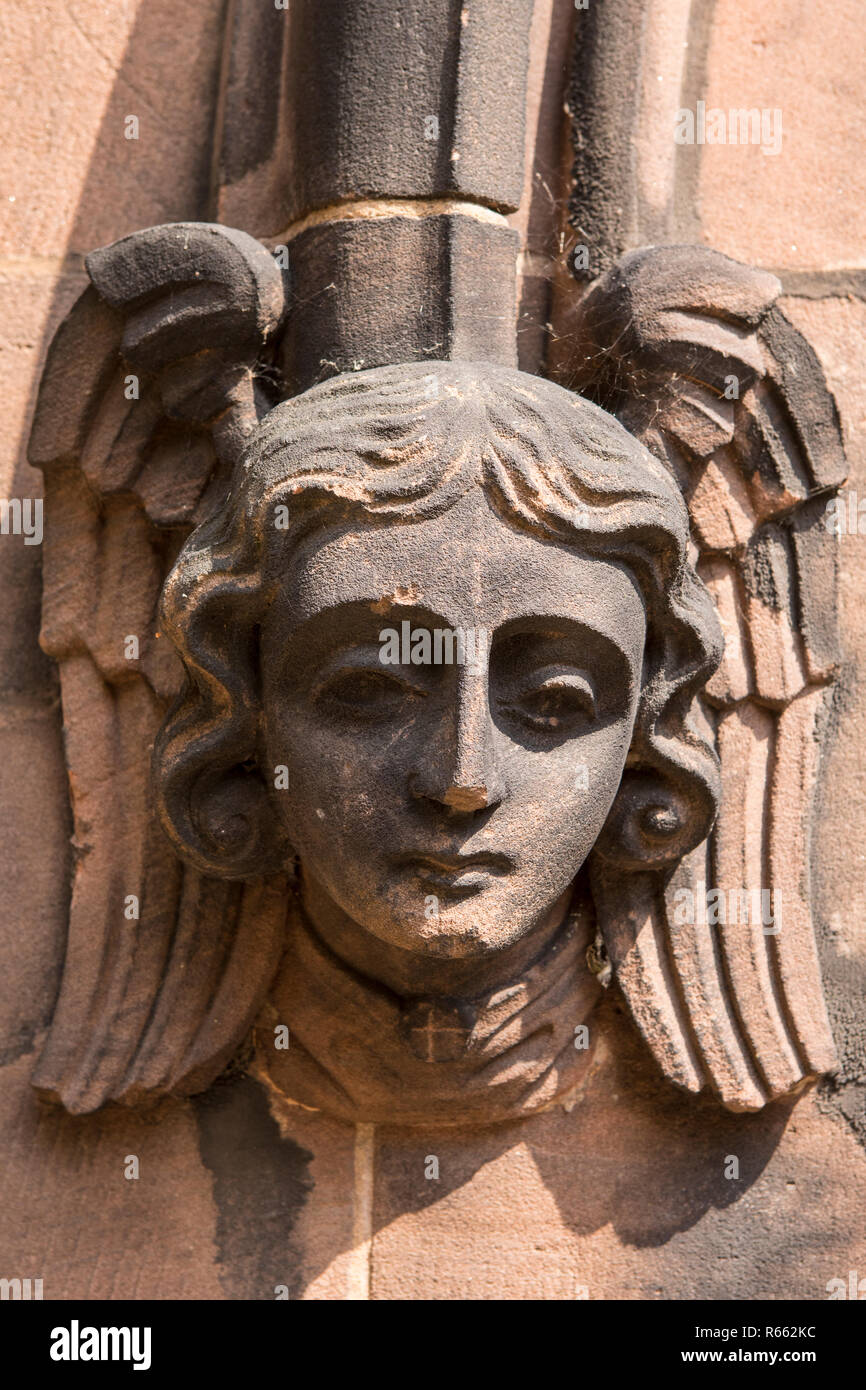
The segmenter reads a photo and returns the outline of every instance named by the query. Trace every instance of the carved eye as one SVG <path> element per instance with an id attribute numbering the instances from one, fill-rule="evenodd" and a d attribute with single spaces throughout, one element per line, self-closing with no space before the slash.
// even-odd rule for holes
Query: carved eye
<path id="1" fill-rule="evenodd" d="M 573 730 L 577 726 L 591 722 L 596 716 L 596 704 L 593 689 L 587 678 L 576 672 L 557 671 L 527 685 L 514 700 L 508 703 L 506 711 L 534 729 L 549 732 L 565 732 Z"/>
<path id="2" fill-rule="evenodd" d="M 358 719 L 382 719 L 399 713 L 407 701 L 424 695 L 426 693 L 390 674 L 374 669 L 361 668 L 342 671 L 330 678 L 318 692 L 317 701 L 331 712 L 339 716 Z"/>

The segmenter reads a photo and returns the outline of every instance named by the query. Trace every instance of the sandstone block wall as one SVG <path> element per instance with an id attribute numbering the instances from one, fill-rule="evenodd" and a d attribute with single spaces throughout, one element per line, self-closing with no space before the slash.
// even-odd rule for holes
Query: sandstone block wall
<path id="1" fill-rule="evenodd" d="M 40 548 L 15 535 L 0 541 L 0 1275 L 43 1278 L 45 1297 L 271 1299 L 282 1284 L 293 1298 L 825 1298 L 827 1281 L 866 1267 L 866 1026 L 866 850 L 866 514 L 862 532 L 842 535 L 842 618 L 846 665 L 825 764 L 813 856 L 819 945 L 843 1066 L 841 1077 L 789 1106 L 742 1118 L 670 1092 L 622 1016 L 615 1092 L 590 1079 L 579 1103 L 523 1125 L 444 1135 L 346 1125 L 291 1107 L 269 1109 L 264 1089 L 238 1073 L 195 1100 L 75 1119 L 37 1104 L 27 1082 L 52 1010 L 63 957 L 71 850 L 57 678 L 39 648 Z M 698 240 L 781 276 L 787 312 L 816 348 L 842 415 L 855 499 L 866 499 L 866 268 L 862 131 L 866 116 L 866 51 L 859 0 L 662 0 L 653 10 L 633 151 L 640 187 L 638 239 Z M 34 396 L 50 335 L 85 283 L 85 252 L 149 223 L 214 216 L 211 149 L 222 47 L 222 0 L 180 6 L 169 0 L 5 0 L 0 115 L 4 150 L 0 180 L 0 497 L 37 498 L 41 480 L 24 459 Z M 782 150 L 766 155 L 759 146 L 671 146 L 673 112 L 699 101 L 724 109 L 755 106 L 782 113 Z M 233 224 L 264 235 L 258 194 L 235 187 L 229 199 Z M 527 199 L 515 222 L 525 236 L 529 279 L 557 249 L 537 240 Z M 562 0 L 537 0 L 535 36 L 563 32 Z M 723 1177 L 727 1154 L 740 1156 L 740 1181 Z M 140 1158 L 140 1179 L 123 1177 L 128 1154 Z M 139 117 L 138 140 L 124 138 L 129 115 Z M 439 1179 L 424 1176 L 430 1155 L 438 1157 Z M 545 73 L 536 60 L 536 102 Z"/>

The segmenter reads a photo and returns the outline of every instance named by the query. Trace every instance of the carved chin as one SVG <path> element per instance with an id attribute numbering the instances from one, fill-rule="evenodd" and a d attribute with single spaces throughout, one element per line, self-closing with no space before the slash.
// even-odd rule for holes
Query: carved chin
<path id="1" fill-rule="evenodd" d="M 379 939 L 406 950 L 436 957 L 456 959 L 487 956 L 505 948 L 529 932 L 536 923 L 537 913 L 528 921 L 516 916 L 505 904 L 485 905 L 478 896 L 458 903 L 441 899 L 436 910 L 431 907 L 430 916 L 390 919 L 370 926 L 371 934 Z"/>
<path id="2" fill-rule="evenodd" d="M 442 959 L 487 959 L 527 937 L 549 916 L 572 883 L 575 875 L 566 872 L 561 883 L 540 885 L 538 877 L 477 866 L 436 876 L 404 871 L 367 890 L 357 891 L 358 875 L 354 892 L 341 890 L 341 885 L 327 885 L 332 900 L 353 924 L 367 934 L 374 947 L 376 941 L 405 952 Z"/>
<path id="3" fill-rule="evenodd" d="M 543 914 L 536 909 L 528 914 L 520 913 L 501 889 L 492 900 L 482 891 L 457 900 L 429 895 L 428 902 L 413 895 L 407 903 L 403 894 L 395 895 L 397 901 L 376 903 L 369 914 L 358 915 L 357 906 L 353 918 L 371 938 L 408 952 L 446 959 L 459 959 L 488 956 L 506 948 L 530 932 Z"/>
<path id="4" fill-rule="evenodd" d="M 255 1072 L 268 1086 L 274 1099 L 298 1103 L 352 1122 L 421 1124 L 492 1123 L 526 1116 L 580 1091 L 594 1062 L 596 1030 L 592 1021 L 604 991 L 597 975 L 588 968 L 586 954 L 592 928 L 586 913 L 577 907 L 547 949 L 506 988 L 492 987 L 469 1000 L 394 993 L 337 962 L 316 936 L 297 904 L 293 904 L 288 925 L 287 949 L 276 981 L 254 1032 L 256 1049 Z M 291 1042 L 286 1050 L 274 1049 L 274 1024 L 290 1018 Z"/>

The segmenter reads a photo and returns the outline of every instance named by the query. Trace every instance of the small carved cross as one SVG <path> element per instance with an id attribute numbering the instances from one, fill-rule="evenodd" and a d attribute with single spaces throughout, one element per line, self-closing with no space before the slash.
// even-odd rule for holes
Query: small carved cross
<path id="1" fill-rule="evenodd" d="M 414 1055 L 424 1062 L 459 1061 L 467 1052 L 476 1019 L 474 1009 L 462 1002 L 449 999 L 434 1000 L 421 998 L 406 1007 L 402 1022 L 402 1030 Z"/>

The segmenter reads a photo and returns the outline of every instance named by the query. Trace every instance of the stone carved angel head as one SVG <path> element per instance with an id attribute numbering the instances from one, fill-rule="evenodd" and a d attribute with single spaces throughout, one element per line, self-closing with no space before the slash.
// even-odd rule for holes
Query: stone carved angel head
<path id="1" fill-rule="evenodd" d="M 65 989 L 35 1083 L 76 1110 L 152 1092 L 201 1090 L 253 1034 L 258 1074 L 286 1098 L 350 1119 L 456 1123 L 522 1116 L 573 1094 L 593 1056 L 593 1011 L 611 976 L 666 1076 L 693 1092 L 710 1085 L 732 1109 L 755 1109 L 834 1063 L 803 881 L 790 890 L 781 924 L 703 912 L 706 889 L 739 895 L 773 886 L 784 834 L 807 837 L 808 792 L 786 822 L 780 758 L 807 763 L 833 663 L 821 654 L 801 564 L 812 496 L 826 487 L 818 443 L 838 428 L 825 392 L 799 408 L 785 394 L 792 354 L 807 350 L 774 308 L 775 282 L 707 253 L 645 252 L 591 291 L 581 310 L 590 370 L 576 380 L 621 418 L 562 386 L 493 363 L 426 361 L 340 374 L 287 400 L 268 398 L 254 364 L 281 319 L 273 262 L 253 241 L 222 229 L 160 228 L 90 259 L 96 293 L 71 317 L 65 343 L 104 336 L 98 376 L 108 403 L 80 419 L 72 443 L 52 415 L 50 363 L 33 451 L 93 560 L 89 578 L 108 590 L 115 548 L 133 549 L 142 649 L 132 664 L 119 651 L 124 615 L 107 617 L 57 550 L 50 556 L 43 643 L 61 662 L 70 720 L 89 689 L 97 703 L 104 749 L 155 744 L 152 793 L 141 751 L 129 754 L 129 783 L 113 782 L 117 815 L 75 883 Z M 232 327 L 199 349 L 200 324 L 177 303 L 162 307 L 168 263 L 193 256 L 224 287 Z M 437 634 L 473 634 L 473 660 L 435 660 Z M 148 386 L 133 410 L 117 393 L 130 362 Z M 744 832 L 741 798 L 765 800 L 767 823 Z M 726 276 L 732 304 L 708 331 L 708 310 Z M 745 390 L 729 403 L 721 387 L 733 364 Z M 187 488 L 171 486 L 178 456 L 187 461 Z M 141 914 L 124 924 L 122 904 L 132 898 Z"/>
<path id="2" fill-rule="evenodd" d="M 433 1011 L 443 998 L 469 1004 L 514 985 L 561 942 L 577 876 L 591 855 L 624 872 L 672 865 L 709 833 L 719 783 L 715 753 L 690 719 L 694 694 L 716 665 L 722 644 L 712 604 L 687 559 L 688 513 L 665 469 L 609 415 L 559 387 L 502 367 L 443 362 L 383 368 L 336 378 L 273 410 L 248 446 L 223 510 L 192 534 L 165 585 L 164 622 L 190 676 L 186 695 L 157 744 L 156 780 L 165 822 L 178 851 L 206 874 L 250 878 L 287 868 L 297 854 L 303 911 L 336 962 L 401 996 L 423 997 Z M 466 661 L 434 659 L 435 631 L 474 634 L 474 660 Z M 383 664 L 385 634 L 406 622 L 413 647 Z M 573 996 L 562 1037 L 570 1053 L 585 1002 Z M 377 1095 L 377 1113 L 401 1114 L 410 1097 Z M 446 1010 L 438 1046 L 451 1047 L 456 1031 Z M 419 1069 L 414 1110 L 435 1080 Z M 431 632 L 429 652 L 414 636 Z"/>

